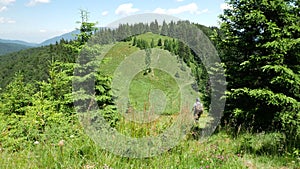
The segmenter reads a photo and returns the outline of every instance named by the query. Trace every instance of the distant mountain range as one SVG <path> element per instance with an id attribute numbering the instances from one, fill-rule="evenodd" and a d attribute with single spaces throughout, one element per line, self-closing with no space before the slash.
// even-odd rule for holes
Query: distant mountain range
<path id="1" fill-rule="evenodd" d="M 0 43 L 5 44 L 16 44 L 25 46 L 32 47 L 38 46 L 39 45 L 35 43 L 31 43 L 23 41 L 18 40 L 14 40 L 0 39 Z"/>
<path id="2" fill-rule="evenodd" d="M 80 30 L 74 30 L 74 31 L 67 33 L 64 34 L 59 36 L 54 37 L 50 39 L 46 40 L 39 44 L 37 45 L 40 46 L 44 46 L 52 44 L 56 44 L 55 43 L 60 41 L 62 39 L 70 41 L 68 40 L 73 40 L 77 37 L 75 36 L 80 33 Z"/>
<path id="3" fill-rule="evenodd" d="M 52 44 L 54 44 L 62 39 L 69 40 L 74 40 L 76 36 L 74 36 L 80 32 L 79 30 L 74 30 L 74 31 L 58 36 L 54 37 L 44 41 L 41 43 L 31 43 L 23 41 L 17 40 L 12 40 L 0 39 L 0 55 L 2 55 L 13 52 L 34 47 L 44 46 Z"/>
<path id="4" fill-rule="evenodd" d="M 32 47 L 34 46 L 29 46 L 29 44 L 23 45 L 25 44 L 19 44 L 23 42 L 22 41 L 18 41 L 17 43 L 11 43 L 3 42 L 5 43 L 0 42 L 0 55 L 3 55 L 8 53 L 15 52 L 25 49 L 27 49 Z M 0 41 L 2 41 L 1 39 Z"/>

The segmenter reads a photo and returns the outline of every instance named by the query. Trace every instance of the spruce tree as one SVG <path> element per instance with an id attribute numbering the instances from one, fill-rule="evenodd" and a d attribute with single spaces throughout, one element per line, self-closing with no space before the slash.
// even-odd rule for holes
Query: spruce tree
<path id="1" fill-rule="evenodd" d="M 228 84 L 227 105 L 224 119 L 230 121 L 237 126 L 241 125 L 258 130 L 282 130 L 290 136 L 300 136 L 300 51 L 300 43 L 299 39 L 300 35 L 300 16 L 299 1 L 289 0 L 229 0 L 228 4 L 230 8 L 225 10 L 223 15 L 219 16 L 222 20 L 221 27 L 222 36 L 219 36 L 216 40 L 217 47 L 220 51 L 221 58 L 225 64 Z"/>

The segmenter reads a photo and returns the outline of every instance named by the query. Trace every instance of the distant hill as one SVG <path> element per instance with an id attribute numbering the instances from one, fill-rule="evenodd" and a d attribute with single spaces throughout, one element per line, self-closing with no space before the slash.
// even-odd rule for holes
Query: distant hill
<path id="1" fill-rule="evenodd" d="M 0 39 L 0 55 L 6 54 L 8 53 L 15 52 L 20 50 L 29 48 L 33 47 L 46 46 L 51 44 L 55 44 L 56 42 L 60 42 L 61 39 L 67 40 L 68 41 L 73 40 L 77 37 L 75 36 L 80 33 L 80 30 L 75 30 L 58 36 L 57 36 L 44 41 L 41 43 L 31 43 L 23 41 L 17 40 L 12 40 Z M 103 29 L 104 28 L 99 28 L 99 30 Z"/>
<path id="2" fill-rule="evenodd" d="M 4 43 L 0 42 L 0 55 L 8 54 L 9 53 L 16 52 L 21 50 L 26 49 L 33 47 L 34 46 L 30 46 L 16 43 Z"/>
<path id="3" fill-rule="evenodd" d="M 0 43 L 4 43 L 17 44 L 25 46 L 34 47 L 38 46 L 40 45 L 36 43 L 32 43 L 19 40 L 14 40 L 0 39 Z"/>
<path id="4" fill-rule="evenodd" d="M 70 41 L 70 40 L 74 40 L 76 38 L 76 34 L 78 34 L 81 32 L 78 30 L 74 30 L 74 31 L 67 33 L 64 34 L 59 36 L 54 37 L 44 41 L 38 45 L 40 46 L 44 46 L 52 44 L 56 44 L 55 43 L 60 41 L 62 39 Z"/>
<path id="5" fill-rule="evenodd" d="M 19 51 L 25 49 L 42 46 L 46 46 L 52 44 L 54 44 L 62 39 L 68 40 L 73 40 L 75 39 L 75 35 L 79 33 L 79 30 L 74 30 L 74 31 L 58 36 L 54 37 L 43 42 L 38 44 L 39 43 L 31 43 L 23 41 L 17 40 L 12 40 L 0 39 L 0 55 L 2 55 L 10 53 Z"/>

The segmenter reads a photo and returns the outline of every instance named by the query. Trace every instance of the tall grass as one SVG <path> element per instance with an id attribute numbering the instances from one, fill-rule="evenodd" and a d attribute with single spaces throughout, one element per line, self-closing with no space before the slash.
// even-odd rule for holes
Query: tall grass
<path id="1" fill-rule="evenodd" d="M 289 156 L 283 148 L 281 134 L 275 133 L 264 133 L 255 135 L 241 132 L 238 136 L 233 137 L 223 129 L 218 129 L 210 138 L 203 140 L 197 140 L 192 137 L 190 132 L 177 146 L 157 156 L 150 158 L 127 158 L 118 156 L 104 150 L 96 144 L 83 132 L 66 137 L 62 140 L 54 143 L 51 139 L 43 142 L 34 142 L 20 151 L 15 152 L 11 152 L 2 147 L 0 153 L 0 168 L 80 168 L 112 168 L 116 169 L 123 168 L 158 168 L 163 169 L 176 168 L 180 168 L 184 169 L 189 168 L 193 169 L 206 168 L 238 168 L 289 168 L 296 169 L 300 167 L 299 163 L 300 159 L 294 156 Z M 141 137 L 148 134 L 152 135 L 159 134 L 158 129 L 149 134 L 150 130 L 145 130 L 151 126 L 159 128 L 159 123 L 169 123 L 167 119 L 148 125 L 134 124 L 130 122 L 122 121 L 122 127 L 117 128 L 121 132 L 136 137 Z"/>

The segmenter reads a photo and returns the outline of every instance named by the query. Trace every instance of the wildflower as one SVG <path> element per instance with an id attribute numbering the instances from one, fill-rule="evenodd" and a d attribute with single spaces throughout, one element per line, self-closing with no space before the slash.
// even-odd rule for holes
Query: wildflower
<path id="1" fill-rule="evenodd" d="M 35 141 L 34 144 L 34 145 L 38 145 L 39 143 L 39 141 Z"/>
<path id="2" fill-rule="evenodd" d="M 60 140 L 58 144 L 58 146 L 62 147 L 63 145 L 64 147 L 64 143 L 65 141 L 64 140 Z"/>
<path id="3" fill-rule="evenodd" d="M 113 169 L 111 167 L 106 164 L 104 164 L 103 168 L 106 169 Z"/>
<path id="4" fill-rule="evenodd" d="M 74 138 L 76 136 L 72 135 L 71 134 L 70 138 Z"/>
<path id="5" fill-rule="evenodd" d="M 87 169 L 91 169 L 95 168 L 95 165 L 86 165 L 82 168 Z"/>

